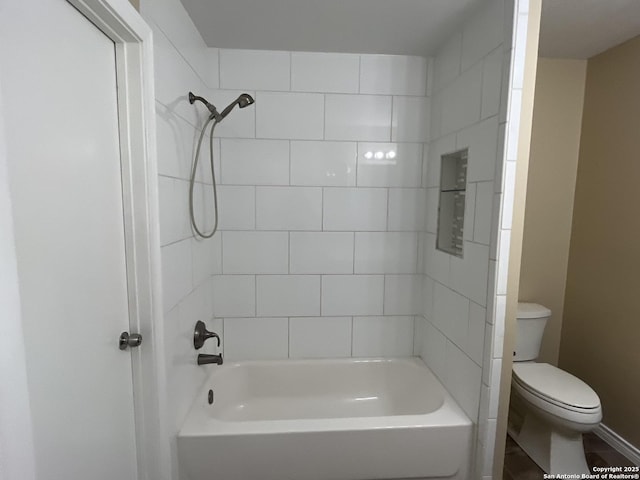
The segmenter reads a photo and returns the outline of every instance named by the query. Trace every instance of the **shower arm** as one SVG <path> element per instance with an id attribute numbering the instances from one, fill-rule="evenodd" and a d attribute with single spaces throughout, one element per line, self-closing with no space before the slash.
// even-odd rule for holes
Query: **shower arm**
<path id="1" fill-rule="evenodd" d="M 193 104 L 197 101 L 199 101 L 205 105 L 210 112 L 210 118 L 215 120 L 219 122 L 223 118 L 217 110 L 216 107 L 209 102 L 204 98 L 200 96 L 194 95 L 191 91 L 188 94 L 189 104 Z"/>

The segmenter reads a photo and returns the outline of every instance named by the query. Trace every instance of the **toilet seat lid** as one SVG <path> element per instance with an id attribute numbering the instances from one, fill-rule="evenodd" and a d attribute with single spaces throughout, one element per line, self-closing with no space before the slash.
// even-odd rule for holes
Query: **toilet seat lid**
<path id="1" fill-rule="evenodd" d="M 595 409 L 600 408 L 600 399 L 594 390 L 583 381 L 571 374 L 549 364 L 543 363 L 514 363 L 513 372 L 515 380 L 522 386 L 532 393 L 557 404 L 564 405 L 572 409 Z"/>

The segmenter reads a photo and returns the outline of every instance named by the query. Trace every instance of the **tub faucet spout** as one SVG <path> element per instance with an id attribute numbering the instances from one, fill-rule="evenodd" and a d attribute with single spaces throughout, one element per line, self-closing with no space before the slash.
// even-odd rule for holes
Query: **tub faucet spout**
<path id="1" fill-rule="evenodd" d="M 223 363 L 223 358 L 222 354 L 215 355 L 207 354 L 199 354 L 197 358 L 197 365 L 213 364 L 222 365 Z"/>

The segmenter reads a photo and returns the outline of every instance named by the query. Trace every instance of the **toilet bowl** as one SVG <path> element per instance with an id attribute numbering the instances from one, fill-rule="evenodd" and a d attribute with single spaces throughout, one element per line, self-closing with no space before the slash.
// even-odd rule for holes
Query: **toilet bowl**
<path id="1" fill-rule="evenodd" d="M 588 474 L 589 470 L 585 458 L 582 439 L 582 434 L 590 431 L 598 426 L 602 418 L 602 411 L 599 397 L 591 387 L 578 378 L 550 364 L 534 362 L 538 355 L 544 327 L 551 313 L 549 309 L 540 305 L 521 302 L 518 306 L 518 326 L 512 380 L 513 409 L 518 410 L 517 414 L 523 418 L 520 429 L 510 428 L 510 435 L 531 458 L 547 473 L 558 474 Z"/>

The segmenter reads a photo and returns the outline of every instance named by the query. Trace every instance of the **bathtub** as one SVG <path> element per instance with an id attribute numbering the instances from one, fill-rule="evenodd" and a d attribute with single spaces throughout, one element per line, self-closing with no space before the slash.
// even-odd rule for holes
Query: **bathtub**
<path id="1" fill-rule="evenodd" d="M 472 423 L 421 360 L 416 358 L 397 359 L 360 359 L 292 360 L 231 363 L 219 367 L 211 366 L 211 373 L 198 394 L 178 435 L 178 455 L 181 468 L 189 480 L 353 480 L 428 478 L 466 480 L 467 465 L 469 461 Z"/>

